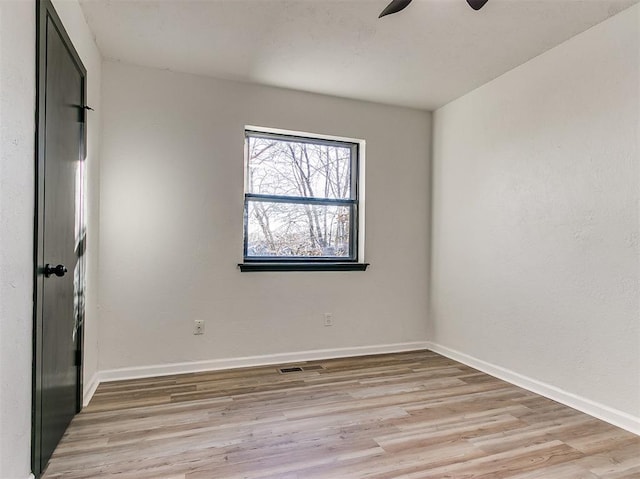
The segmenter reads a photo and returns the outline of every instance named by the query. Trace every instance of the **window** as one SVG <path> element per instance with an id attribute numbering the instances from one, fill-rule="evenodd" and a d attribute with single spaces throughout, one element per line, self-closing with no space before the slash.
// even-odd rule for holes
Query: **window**
<path id="1" fill-rule="evenodd" d="M 244 259 L 240 266 L 243 271 L 268 270 L 303 270 L 312 269 L 333 270 L 366 269 L 366 264 L 362 263 L 362 243 L 359 232 L 362 221 L 359 193 L 359 176 L 362 165 L 363 141 L 246 127 L 245 133 Z"/>

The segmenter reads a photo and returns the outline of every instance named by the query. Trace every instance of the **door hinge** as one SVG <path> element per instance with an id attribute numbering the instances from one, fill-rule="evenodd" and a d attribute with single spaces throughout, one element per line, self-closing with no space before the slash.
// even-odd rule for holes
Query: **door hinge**
<path id="1" fill-rule="evenodd" d="M 82 354 L 81 350 L 75 350 L 75 363 L 74 365 L 78 367 L 82 365 Z"/>
<path id="2" fill-rule="evenodd" d="M 87 112 L 88 110 L 92 111 L 96 111 L 94 109 L 89 106 L 85 105 L 84 106 L 80 106 L 80 122 L 82 123 L 86 123 L 87 117 Z"/>

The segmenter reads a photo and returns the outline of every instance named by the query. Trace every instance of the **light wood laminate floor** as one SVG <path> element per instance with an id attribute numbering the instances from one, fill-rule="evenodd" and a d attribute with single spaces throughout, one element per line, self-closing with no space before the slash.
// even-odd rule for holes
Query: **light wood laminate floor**
<path id="1" fill-rule="evenodd" d="M 170 376 L 101 384 L 88 407 L 75 418 L 51 460 L 45 478 L 221 479 L 230 478 L 294 479 L 475 478 L 546 479 L 640 478 L 640 437 L 428 351 L 301 363 L 307 370 L 282 375 L 274 366 Z"/>

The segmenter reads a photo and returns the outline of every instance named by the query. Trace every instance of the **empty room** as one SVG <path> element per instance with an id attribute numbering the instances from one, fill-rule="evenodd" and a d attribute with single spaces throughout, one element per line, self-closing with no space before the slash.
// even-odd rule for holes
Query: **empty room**
<path id="1" fill-rule="evenodd" d="M 633 0 L 0 0 L 0 479 L 304 479 L 640 479 L 640 2 Z"/>

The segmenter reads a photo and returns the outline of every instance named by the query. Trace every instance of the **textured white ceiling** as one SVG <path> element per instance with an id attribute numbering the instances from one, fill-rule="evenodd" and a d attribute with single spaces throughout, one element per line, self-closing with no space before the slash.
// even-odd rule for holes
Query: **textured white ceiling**
<path id="1" fill-rule="evenodd" d="M 389 0 L 81 0 L 81 5 L 105 58 L 141 65 L 352 98 L 433 110 L 615 14 L 640 0 L 490 0 L 481 11 L 473 11 L 464 0 L 415 0 L 403 12 L 380 19 L 376 18 Z"/>

